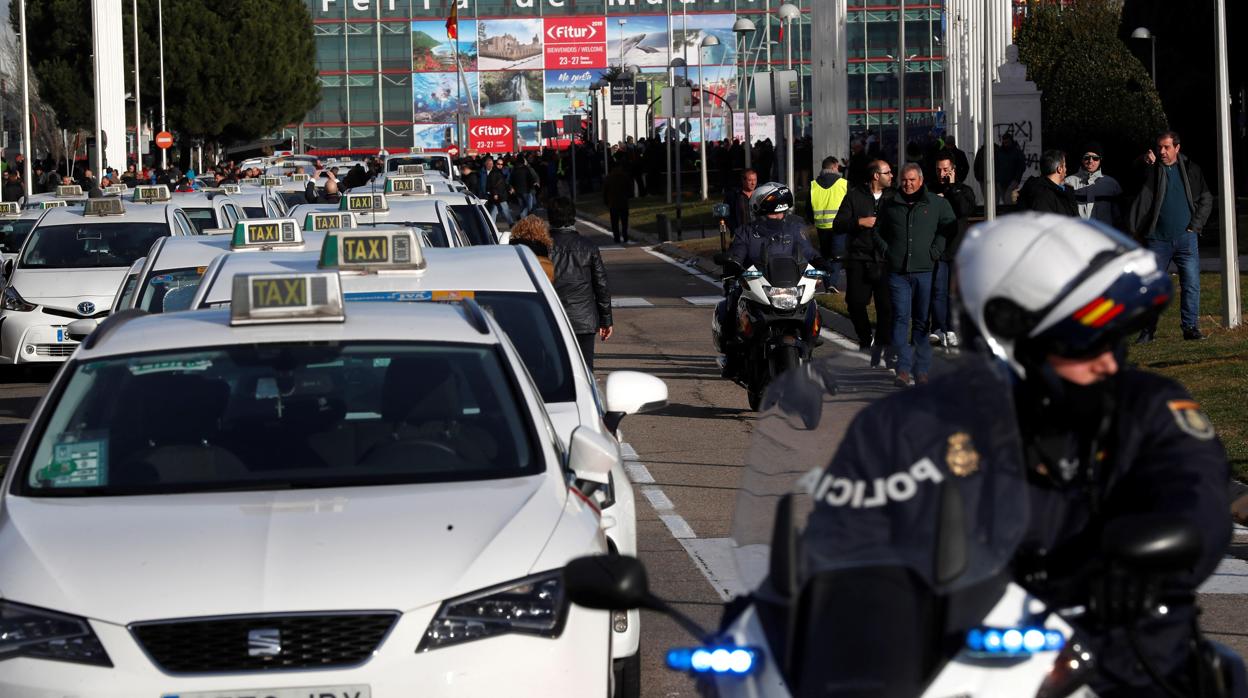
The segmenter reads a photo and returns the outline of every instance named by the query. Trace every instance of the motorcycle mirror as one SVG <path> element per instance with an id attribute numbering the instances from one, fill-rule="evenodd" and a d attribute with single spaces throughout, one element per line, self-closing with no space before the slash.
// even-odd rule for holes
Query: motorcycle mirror
<path id="1" fill-rule="evenodd" d="M 1103 531 L 1101 543 L 1102 553 L 1112 561 L 1134 571 L 1161 573 L 1179 573 L 1193 568 L 1204 551 L 1198 528 L 1188 520 L 1170 514 L 1143 514 L 1117 519 L 1108 524 Z"/>
<path id="2" fill-rule="evenodd" d="M 723 252 L 719 252 L 714 255 L 713 258 L 714 263 L 720 266 L 724 266 L 727 262 L 729 258 L 727 254 Z"/>
<path id="3" fill-rule="evenodd" d="M 603 610 L 636 609 L 647 605 L 650 596 L 645 568 L 635 557 L 615 555 L 597 555 L 574 559 L 565 566 L 563 576 L 568 595 L 572 602 L 587 608 Z"/>
<path id="4" fill-rule="evenodd" d="M 724 219 L 729 216 L 730 210 L 728 205 L 724 203 L 720 203 L 712 205 L 712 215 L 717 218 Z"/>

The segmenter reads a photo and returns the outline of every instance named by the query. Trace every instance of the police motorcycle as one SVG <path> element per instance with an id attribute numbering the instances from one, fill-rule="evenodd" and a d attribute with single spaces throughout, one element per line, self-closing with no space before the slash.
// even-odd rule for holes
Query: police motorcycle
<path id="1" fill-rule="evenodd" d="M 1051 609 L 1028 590 L 1044 584 L 1048 569 L 1012 569 L 1011 559 L 1022 530 L 1027 497 L 1022 469 L 980 468 L 980 463 L 1001 457 L 1002 442 L 974 430 L 950 440 L 943 467 L 925 458 L 884 477 L 856 480 L 826 476 L 828 454 L 837 450 L 855 413 L 888 391 L 888 376 L 842 377 L 853 358 L 842 354 L 817 360 L 780 378 L 769 391 L 755 431 L 734 514 L 731 543 L 738 576 L 720 575 L 735 596 L 726 606 L 719 629 L 708 631 L 648 591 L 644 566 L 633 558 L 598 556 L 576 559 L 564 570 L 570 599 L 591 609 L 646 608 L 670 615 L 694 638 L 696 644 L 667 651 L 668 668 L 694 676 L 701 696 L 777 698 L 835 695 L 941 698 L 1015 696 L 1055 698 L 1098 695 L 1087 685 L 1098 669 L 1098 655 L 1082 635 L 1113 617 L 1134 638 L 1136 619 L 1115 604 L 1140 608 L 1145 618 L 1164 615 L 1170 602 L 1159 580 L 1190 568 L 1200 556 L 1200 539 L 1187 521 L 1153 517 L 1122 521 L 1102 532 L 1099 559 L 1089 564 L 1090 588 L 1117 590 Z M 810 516 L 817 498 L 835 500 L 850 514 L 880 507 L 885 502 L 925 498 L 937 513 L 935 528 L 902 521 L 890 544 L 868 549 L 823 530 Z M 1154 695 L 1216 697 L 1248 695 L 1242 660 L 1226 647 L 1201 639 L 1193 666 L 1195 690 L 1182 693 L 1163 687 Z M 855 613 L 894 631 L 890 650 L 879 657 L 841 629 L 848 597 Z M 896 682 L 884 688 L 852 684 L 853 667 L 864 662 L 886 667 Z M 976 407 L 981 424 L 1007 405 L 1000 390 Z"/>
<path id="2" fill-rule="evenodd" d="M 717 351 L 722 355 L 718 361 L 725 376 L 747 390 L 750 409 L 757 410 L 767 386 L 778 376 L 809 361 L 815 347 L 823 343 L 820 337 L 821 321 L 815 298 L 818 282 L 827 275 L 790 250 L 765 249 L 763 261 L 733 275 L 725 268 L 725 298 L 718 303 L 712 318 L 712 337 Z M 729 261 L 725 253 L 716 256 L 716 261 L 723 266 Z M 721 318 L 736 325 L 732 328 L 723 328 Z M 735 299 L 735 307 L 728 307 Z"/>

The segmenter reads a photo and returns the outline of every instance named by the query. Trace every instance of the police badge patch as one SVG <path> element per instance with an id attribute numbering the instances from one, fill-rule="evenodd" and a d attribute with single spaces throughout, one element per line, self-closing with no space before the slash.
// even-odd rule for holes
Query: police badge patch
<path id="1" fill-rule="evenodd" d="M 1191 400 L 1173 400 L 1167 402 L 1167 407 L 1171 412 L 1179 428 L 1190 435 L 1200 440 L 1212 440 L 1215 435 L 1215 430 L 1213 425 L 1200 409 L 1199 404 Z"/>
<path id="2" fill-rule="evenodd" d="M 966 477 L 978 471 L 980 457 L 974 446 L 970 435 L 965 432 L 957 432 L 948 437 L 947 442 L 946 463 L 951 472 L 957 477 Z"/>

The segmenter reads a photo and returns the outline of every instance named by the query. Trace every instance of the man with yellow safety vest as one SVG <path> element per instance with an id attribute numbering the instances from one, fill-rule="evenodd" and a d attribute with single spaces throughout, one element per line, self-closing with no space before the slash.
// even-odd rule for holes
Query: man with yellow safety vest
<path id="1" fill-rule="evenodd" d="M 834 233 L 833 224 L 847 192 L 847 181 L 840 173 L 841 163 L 836 157 L 826 157 L 822 163 L 822 169 L 818 177 L 812 182 L 810 190 L 810 219 L 817 231 L 820 255 L 831 262 L 832 269 L 827 284 L 835 286 L 840 283 L 839 278 L 843 266 L 842 259 L 846 253 L 847 235 Z"/>

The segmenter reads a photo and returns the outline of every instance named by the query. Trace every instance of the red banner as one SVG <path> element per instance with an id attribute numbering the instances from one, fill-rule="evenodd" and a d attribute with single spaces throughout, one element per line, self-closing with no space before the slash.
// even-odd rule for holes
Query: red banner
<path id="1" fill-rule="evenodd" d="M 468 119 L 469 149 L 487 153 L 510 153 L 515 151 L 516 137 L 515 121 L 510 117 L 481 118 L 473 117 Z"/>
<path id="2" fill-rule="evenodd" d="M 562 69 L 607 68 L 606 17 L 559 17 L 544 19 L 545 68 L 549 70 Z"/>

